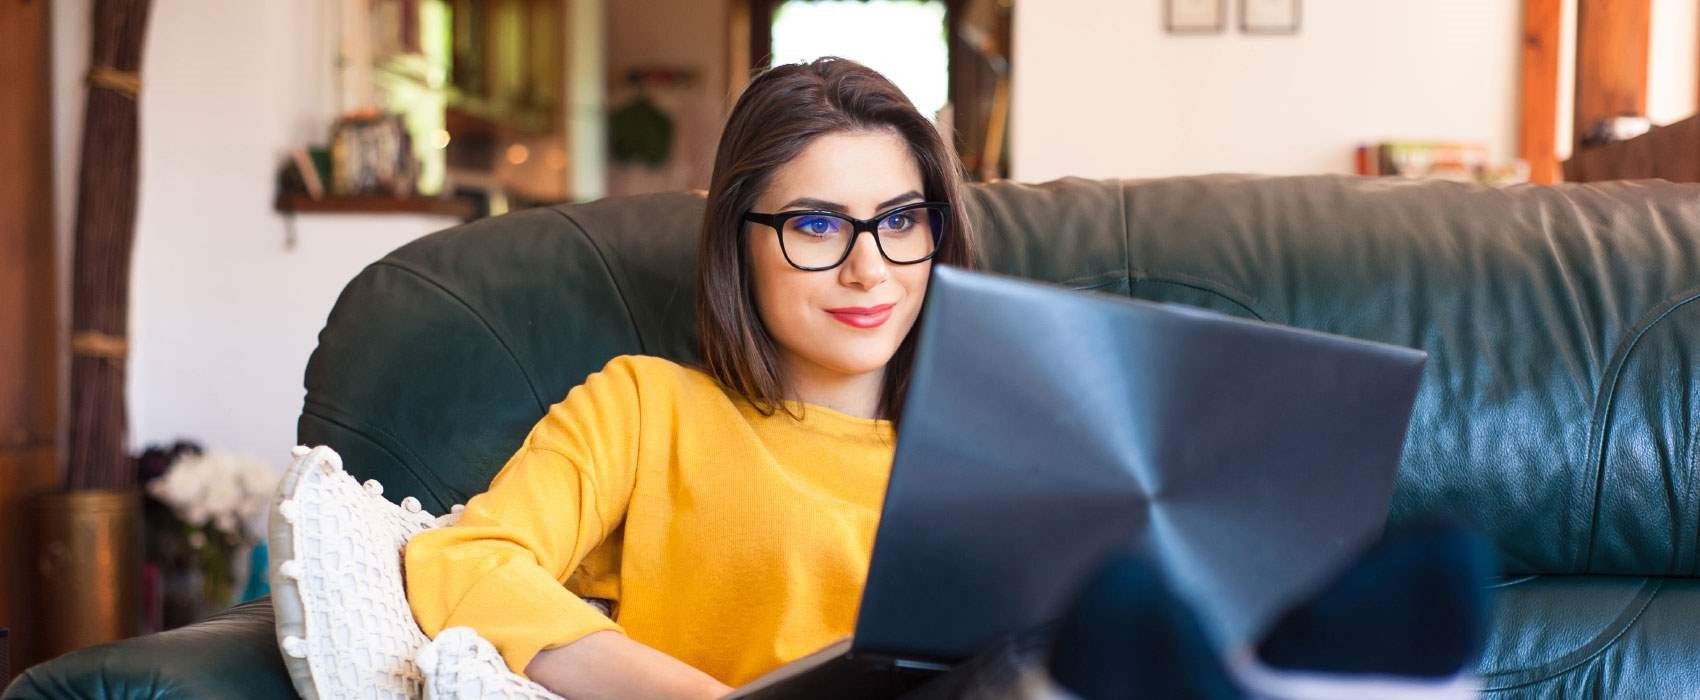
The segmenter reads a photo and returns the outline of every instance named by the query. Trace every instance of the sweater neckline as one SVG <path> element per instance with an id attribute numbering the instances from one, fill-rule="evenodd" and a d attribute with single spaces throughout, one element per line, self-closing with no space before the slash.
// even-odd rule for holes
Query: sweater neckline
<path id="1" fill-rule="evenodd" d="M 819 404 L 787 400 L 782 404 L 797 414 L 803 423 L 826 423 L 860 427 L 874 427 L 884 429 L 894 429 L 893 422 L 887 419 L 857 417 Z"/>
<path id="2" fill-rule="evenodd" d="M 886 443 L 894 442 L 896 435 L 895 423 L 888 419 L 858 417 L 819 404 L 790 400 L 782 401 L 771 414 L 765 415 L 748 399 L 738 392 L 715 381 L 718 388 L 752 421 L 777 421 L 793 425 L 804 430 L 830 436 L 857 439 L 875 438 Z"/>

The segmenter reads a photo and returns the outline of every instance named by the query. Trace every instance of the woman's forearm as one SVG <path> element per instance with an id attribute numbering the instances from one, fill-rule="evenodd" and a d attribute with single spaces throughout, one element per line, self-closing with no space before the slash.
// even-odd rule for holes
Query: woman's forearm
<path id="1" fill-rule="evenodd" d="M 562 646 L 543 650 L 527 665 L 525 672 L 528 677 L 557 694 L 572 700 L 687 699 L 697 700 L 720 697 L 731 691 L 729 687 L 687 664 L 617 632 L 599 631 Z"/>

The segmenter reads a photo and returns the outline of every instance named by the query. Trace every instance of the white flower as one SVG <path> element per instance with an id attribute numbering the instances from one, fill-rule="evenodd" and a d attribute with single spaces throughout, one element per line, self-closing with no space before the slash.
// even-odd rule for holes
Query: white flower
<path id="1" fill-rule="evenodd" d="M 147 492 L 171 507 L 182 520 L 197 526 L 210 522 L 227 536 L 246 537 L 243 524 L 256 520 L 267 508 L 277 482 L 277 474 L 269 464 L 244 454 L 221 450 L 212 450 L 200 455 L 186 455 L 173 462 L 164 475 L 146 484 Z"/>

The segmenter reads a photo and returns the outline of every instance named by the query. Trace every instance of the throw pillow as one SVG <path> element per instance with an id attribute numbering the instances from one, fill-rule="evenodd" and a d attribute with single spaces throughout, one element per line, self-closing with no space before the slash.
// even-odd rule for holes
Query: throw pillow
<path id="1" fill-rule="evenodd" d="M 425 699 L 430 700 L 472 700 L 480 698 L 499 698 L 503 700 L 561 700 L 561 698 L 540 685 L 512 672 L 494 646 L 469 627 L 447 628 L 419 651 L 416 661 L 425 678 Z"/>
<path id="2" fill-rule="evenodd" d="M 362 485 L 344 470 L 340 456 L 328 447 L 296 447 L 294 465 L 285 473 L 272 510 L 268 543 L 272 554 L 270 574 L 278 642 L 295 688 L 303 698 L 419 698 L 425 683 L 414 657 L 429 640 L 416 624 L 406 599 L 402 571 L 402 550 L 409 537 L 423 530 L 452 523 L 461 509 L 435 519 L 411 496 L 398 505 L 382 498 L 382 485 L 372 480 Z"/>

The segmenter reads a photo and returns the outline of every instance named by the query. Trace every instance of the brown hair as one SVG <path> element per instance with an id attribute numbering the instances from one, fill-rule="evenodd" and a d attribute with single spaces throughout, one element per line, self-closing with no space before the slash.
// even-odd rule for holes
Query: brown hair
<path id="1" fill-rule="evenodd" d="M 797 156 L 813 139 L 832 132 L 891 129 L 905 141 L 920 167 L 926 200 L 949 202 L 953 207 L 933 261 L 963 267 L 973 267 L 975 246 L 962 202 L 961 166 L 953 150 L 896 86 L 880 74 L 853 61 L 828 57 L 808 63 L 777 66 L 754 77 L 738 100 L 722 133 L 713 169 L 702 226 L 697 279 L 697 336 L 700 355 L 709 374 L 747 399 L 763 414 L 772 414 L 789 395 L 774 341 L 762 324 L 754 306 L 742 218 L 768 184 L 775 169 Z M 913 366 L 916 333 L 911 329 L 887 365 L 879 405 L 881 417 L 898 422 Z"/>

